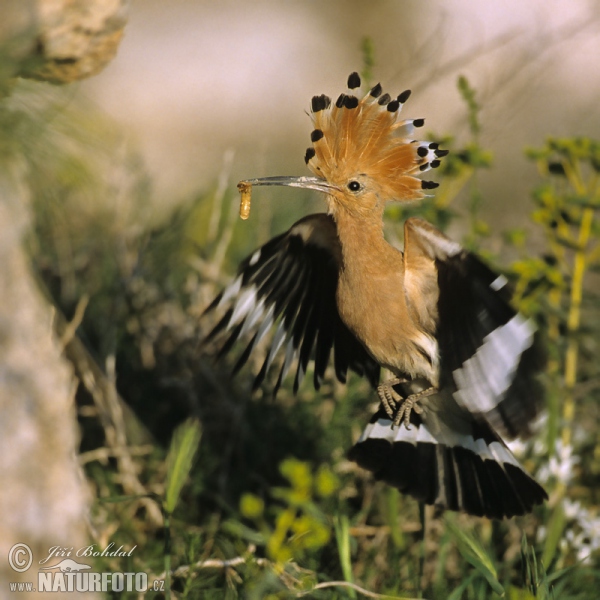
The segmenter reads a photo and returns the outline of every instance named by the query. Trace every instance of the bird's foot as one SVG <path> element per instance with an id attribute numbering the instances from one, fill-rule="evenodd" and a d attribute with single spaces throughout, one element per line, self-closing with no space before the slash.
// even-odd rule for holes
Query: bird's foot
<path id="1" fill-rule="evenodd" d="M 379 385 L 377 389 L 378 395 L 387 414 L 392 420 L 394 419 L 399 405 L 404 401 L 404 397 L 399 394 L 393 387 L 395 385 L 407 382 L 409 380 L 396 378 L 387 381 Z"/>
<path id="2" fill-rule="evenodd" d="M 434 386 L 417 393 L 412 394 L 405 398 L 398 393 L 393 387 L 395 385 L 408 382 L 404 379 L 393 379 L 379 385 L 377 391 L 386 412 L 392 421 L 392 428 L 397 427 L 403 422 L 406 428 L 410 430 L 410 417 L 412 409 L 420 416 L 424 411 L 423 407 L 418 404 L 421 399 L 430 395 L 438 391 Z"/>
<path id="3" fill-rule="evenodd" d="M 410 428 L 410 419 L 411 411 L 413 410 L 419 415 L 423 413 L 424 409 L 418 403 L 422 396 L 422 393 L 421 393 L 411 395 L 404 399 L 401 405 L 398 409 L 392 421 L 392 428 L 399 426 L 403 422 L 408 431 Z"/>

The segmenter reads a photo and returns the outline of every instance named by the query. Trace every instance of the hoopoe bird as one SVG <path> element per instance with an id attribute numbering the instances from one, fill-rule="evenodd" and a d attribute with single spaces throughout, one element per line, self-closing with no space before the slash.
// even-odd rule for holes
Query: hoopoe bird
<path id="1" fill-rule="evenodd" d="M 501 518 L 525 514 L 547 498 L 546 492 L 524 470 L 502 439 L 530 434 L 530 425 L 540 409 L 542 394 L 535 377 L 544 365 L 534 326 L 512 308 L 506 279 L 490 270 L 478 257 L 420 218 L 409 218 L 405 223 L 403 252 L 389 244 L 383 236 L 383 212 L 388 202 L 418 201 L 439 184 L 415 177 L 438 166 L 447 152 L 434 143 L 413 140 L 414 131 L 423 125 L 423 119 L 400 120 L 397 115 L 411 94 L 408 90 L 393 98 L 377 84 L 360 98 L 355 91 L 362 85 L 358 73 L 350 74 L 347 90 L 334 103 L 325 95 L 312 97 L 311 114 L 314 127 L 305 160 L 314 176 L 261 178 L 239 182 L 247 217 L 250 186 L 289 186 L 315 190 L 326 195 L 327 213 L 308 215 L 243 260 L 237 277 L 204 312 L 220 309 L 225 313 L 206 338 L 228 334 L 219 356 L 229 352 L 237 339 L 250 339 L 233 370 L 239 370 L 270 332 L 272 337 L 254 386 L 259 387 L 280 356 L 275 394 L 293 366 L 295 393 L 313 361 L 314 387 L 319 389 L 332 353 L 336 378 L 344 383 L 349 369 L 368 379 L 378 394 L 381 405 L 348 456 L 378 478 L 425 503 L 478 516 Z M 389 381 L 379 382 L 382 366 L 394 375 Z"/>

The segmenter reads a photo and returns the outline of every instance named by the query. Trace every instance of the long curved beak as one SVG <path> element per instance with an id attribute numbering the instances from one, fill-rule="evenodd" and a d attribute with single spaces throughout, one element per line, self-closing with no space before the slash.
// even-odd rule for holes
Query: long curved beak
<path id="1" fill-rule="evenodd" d="M 244 180 L 238 183 L 238 188 L 241 190 L 250 186 L 285 186 L 316 190 L 323 193 L 331 193 L 336 187 L 330 184 L 325 180 L 320 178 L 307 176 L 293 177 L 295 176 L 276 176 L 270 177 Z"/>

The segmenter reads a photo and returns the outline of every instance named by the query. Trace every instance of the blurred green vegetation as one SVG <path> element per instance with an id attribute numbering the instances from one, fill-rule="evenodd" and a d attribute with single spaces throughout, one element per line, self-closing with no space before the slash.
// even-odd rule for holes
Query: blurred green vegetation
<path id="1" fill-rule="evenodd" d="M 440 189 L 418 206 L 389 208 L 388 234 L 400 237 L 404 219 L 417 213 L 443 229 L 458 223 L 467 246 L 478 250 L 513 282 L 519 307 L 538 322 L 546 336 L 550 361 L 545 377 L 549 409 L 534 438 L 514 448 L 519 458 L 546 486 L 551 500 L 531 516 L 500 522 L 443 514 L 428 507 L 422 520 L 417 502 L 374 480 L 344 458 L 372 411 L 375 400 L 367 384 L 353 376 L 345 387 L 329 379 L 317 395 L 306 383 L 295 398 L 288 383 L 274 401 L 267 386 L 251 395 L 252 364 L 232 380 L 232 361 L 214 362 L 215 347 L 198 342 L 211 326 L 198 318 L 243 256 L 266 240 L 265 230 L 238 223 L 235 181 L 170 203 L 174 208 L 158 214 L 148 209 L 152 182 L 137 154 L 104 117 L 72 100 L 68 91 L 19 81 L 0 105 L 0 161 L 20 164 L 31 201 L 34 225 L 26 242 L 41 288 L 56 308 L 58 333 L 80 382 L 76 397 L 81 434 L 81 461 L 94 497 L 90 534 L 95 543 L 137 548 L 130 558 L 100 558 L 97 570 L 146 572 L 161 580 L 171 572 L 167 595 L 184 598 L 358 598 L 493 599 L 593 599 L 600 586 L 600 447 L 597 428 L 600 398 L 598 273 L 600 265 L 600 143 L 586 139 L 550 139 L 527 155 L 540 169 L 539 185 L 531 195 L 531 217 L 521 228 L 500 233 L 478 215 L 486 196 L 477 181 L 478 172 L 493 165 L 493 157 L 479 143 L 480 121 L 476 90 L 462 77 L 458 83 L 472 137 L 461 147 L 449 135 L 429 135 L 451 151 L 439 171 Z M 292 224 L 275 221 L 269 216 L 266 233 L 273 234 Z M 364 62 L 369 77 L 374 63 Z"/>

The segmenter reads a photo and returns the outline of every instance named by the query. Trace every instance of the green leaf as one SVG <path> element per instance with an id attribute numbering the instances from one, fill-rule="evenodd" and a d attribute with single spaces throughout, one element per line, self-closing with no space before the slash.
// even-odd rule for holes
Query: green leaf
<path id="1" fill-rule="evenodd" d="M 375 52 L 373 40 L 370 36 L 364 36 L 361 41 L 361 47 L 360 45 L 363 66 L 362 67 L 361 74 L 365 87 L 367 88 L 371 87 L 371 83 L 373 78 L 373 70 L 375 63 Z"/>
<path id="2" fill-rule="evenodd" d="M 402 549 L 407 545 L 397 516 L 402 514 L 400 507 L 401 500 L 400 493 L 397 488 L 389 487 L 386 491 L 386 521 L 389 523 L 391 538 L 396 548 Z"/>
<path id="3" fill-rule="evenodd" d="M 574 205 L 579 206 L 585 208 L 591 208 L 595 210 L 600 210 L 600 197 L 590 197 L 586 195 L 572 195 L 567 198 L 568 203 Z"/>
<path id="4" fill-rule="evenodd" d="M 461 583 L 450 595 L 447 600 L 460 600 L 464 597 L 464 593 L 467 589 L 474 581 L 478 574 L 474 572 Z"/>
<path id="5" fill-rule="evenodd" d="M 332 496 L 340 487 L 340 483 L 338 478 L 327 465 L 322 465 L 318 470 L 315 477 L 315 488 L 316 492 L 320 497 L 325 498 Z"/>
<path id="6" fill-rule="evenodd" d="M 536 597 L 528 590 L 511 586 L 508 590 L 508 594 L 507 596 L 508 600 L 536 600 Z"/>
<path id="7" fill-rule="evenodd" d="M 507 243 L 518 248 L 523 248 L 527 240 L 527 231 L 523 228 L 514 228 L 503 232 L 503 236 L 506 242 Z"/>
<path id="8" fill-rule="evenodd" d="M 244 493 L 240 500 L 240 512 L 242 516 L 248 519 L 256 519 L 262 517 L 264 510 L 264 501 L 259 497 L 250 493 Z"/>
<path id="9" fill-rule="evenodd" d="M 582 250 L 581 246 L 577 241 L 567 238 L 563 236 L 558 236 L 558 235 L 554 237 L 555 242 L 562 246 L 566 247 L 572 250 L 578 251 Z"/>
<path id="10" fill-rule="evenodd" d="M 345 581 L 353 584 L 353 577 L 351 559 L 349 524 L 348 517 L 344 515 L 334 517 L 335 532 L 337 545 L 340 558 L 340 562 Z M 349 590 L 349 594 L 352 598 L 356 598 L 356 592 L 352 589 Z"/>
<path id="11" fill-rule="evenodd" d="M 470 535 L 463 531 L 460 527 L 456 525 L 451 516 L 447 515 L 445 521 L 447 527 L 455 538 L 459 551 L 465 560 L 475 567 L 480 574 L 483 575 L 495 593 L 504 597 L 504 589 L 498 580 L 495 567 L 490 557 L 479 543 Z"/>
<path id="12" fill-rule="evenodd" d="M 557 504 L 554 509 L 549 521 L 542 559 L 542 563 L 549 566 L 552 562 L 564 531 L 566 521 L 563 509 L 562 504 Z"/>
<path id="13" fill-rule="evenodd" d="M 469 126 L 473 135 L 477 135 L 480 130 L 479 116 L 480 106 L 477 102 L 475 89 L 473 89 L 465 76 L 461 75 L 458 79 L 457 86 L 460 93 L 463 99 L 467 105 L 468 111 Z"/>
<path id="14" fill-rule="evenodd" d="M 167 474 L 165 500 L 163 505 L 164 509 L 167 514 L 172 514 L 179 499 L 181 490 L 189 474 L 199 445 L 201 434 L 201 427 L 198 419 L 189 419 L 177 428 L 173 435 L 167 459 Z"/>
<path id="15" fill-rule="evenodd" d="M 260 532 L 232 519 L 223 522 L 221 526 L 222 531 L 230 534 L 236 537 L 257 545 L 264 545 L 266 541 L 265 533 Z"/>

